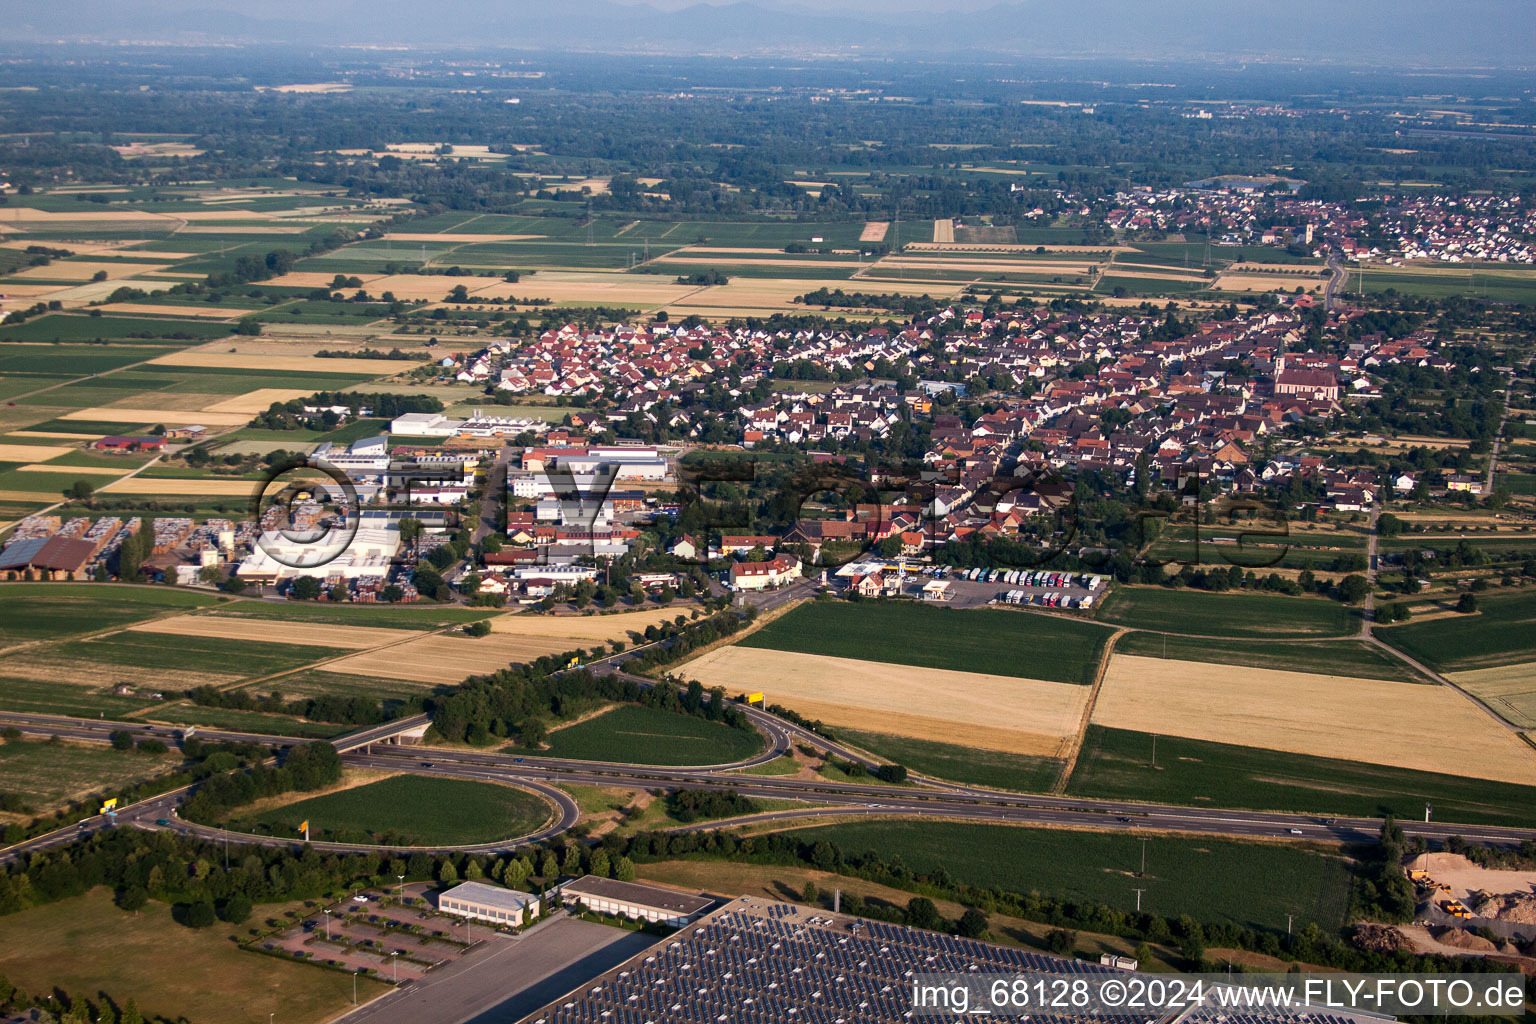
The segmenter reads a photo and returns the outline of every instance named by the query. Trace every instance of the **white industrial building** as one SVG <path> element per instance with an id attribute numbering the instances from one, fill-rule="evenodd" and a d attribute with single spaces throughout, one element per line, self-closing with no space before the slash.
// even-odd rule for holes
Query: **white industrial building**
<path id="1" fill-rule="evenodd" d="M 340 532 L 312 543 L 302 543 L 290 540 L 277 531 L 265 531 L 250 554 L 237 566 L 236 575 L 251 582 L 271 582 L 303 576 L 320 578 L 337 577 L 352 579 L 364 576 L 382 576 L 388 573 L 400 544 L 398 522 L 405 514 L 374 510 L 361 512 L 357 532 L 338 555 L 335 550 L 345 541 L 345 534 Z"/>
<path id="2" fill-rule="evenodd" d="M 526 432 L 538 434 L 548 430 L 549 424 L 545 420 L 520 417 L 486 416 L 478 410 L 468 419 L 451 418 L 439 413 L 406 413 L 391 421 L 391 433 L 411 437 L 466 437 L 475 438 L 510 437 Z"/>
<path id="3" fill-rule="evenodd" d="M 438 896 L 438 909 L 443 912 L 500 926 L 519 926 L 538 917 L 540 910 L 540 898 L 532 894 L 475 881 L 469 880 Z"/>
<path id="4" fill-rule="evenodd" d="M 558 888 L 565 907 L 578 906 L 597 913 L 681 927 L 698 917 L 713 905 L 712 899 L 656 886 L 588 875 L 563 884 Z"/>

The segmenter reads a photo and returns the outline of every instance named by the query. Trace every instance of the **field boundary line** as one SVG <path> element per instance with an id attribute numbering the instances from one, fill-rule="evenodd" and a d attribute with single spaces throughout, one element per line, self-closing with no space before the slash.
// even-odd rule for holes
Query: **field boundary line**
<path id="1" fill-rule="evenodd" d="M 1089 694 L 1084 706 L 1078 728 L 1064 754 L 1061 773 L 1049 792 L 1053 794 L 1063 794 L 1081 751 L 1096 703 L 1117 641 L 1131 629 L 1119 628 L 1107 639 L 1099 660 Z"/>
<path id="2" fill-rule="evenodd" d="M 665 674 L 673 674 L 675 670 L 706 654 L 727 646 L 733 646 L 748 636 L 797 607 L 812 600 L 810 597 L 802 597 L 785 603 L 769 611 L 758 616 L 744 628 L 705 647 L 692 650 L 682 660 L 655 667 Z M 658 678 L 641 673 L 629 673 L 646 678 Z"/>

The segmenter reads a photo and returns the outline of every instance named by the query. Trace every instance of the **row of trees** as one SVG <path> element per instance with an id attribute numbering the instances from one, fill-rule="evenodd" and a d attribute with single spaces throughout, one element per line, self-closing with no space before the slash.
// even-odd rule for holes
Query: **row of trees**
<path id="1" fill-rule="evenodd" d="M 279 766 L 258 765 L 246 771 L 214 775 L 208 778 L 182 806 L 181 815 L 188 820 L 212 824 L 221 819 L 232 809 L 255 800 L 294 791 L 313 791 L 340 781 L 342 770 L 340 758 L 331 743 L 319 741 L 290 749 Z"/>
<path id="2" fill-rule="evenodd" d="M 543 742 L 550 720 L 572 717 L 602 701 L 628 702 L 721 722 L 734 728 L 751 729 L 751 724 L 719 687 L 706 700 L 701 686 L 695 680 L 684 693 L 667 684 L 643 688 L 637 683 L 611 675 L 598 675 L 587 670 L 559 671 L 570 660 L 570 653 L 556 657 L 544 656 L 527 665 L 515 665 L 488 676 L 471 677 L 454 692 L 427 701 L 435 730 L 447 740 L 482 745 L 516 735 L 524 746 L 535 746 Z"/>
<path id="3" fill-rule="evenodd" d="M 363 408 L 374 418 L 391 419 L 409 413 L 437 413 L 444 409 L 443 403 L 433 396 L 389 393 L 335 392 L 321 391 L 306 397 L 273 403 L 250 422 L 251 427 L 276 430 L 333 429 L 341 419 L 328 409 L 325 413 L 315 415 L 304 413 L 305 408 L 346 407 L 355 419 Z"/>
<path id="4" fill-rule="evenodd" d="M 184 691 L 184 696 L 201 706 L 284 715 L 307 720 L 357 726 L 374 725 L 420 711 L 422 703 L 419 697 L 406 701 L 384 702 L 360 696 L 321 695 L 317 697 L 288 700 L 277 690 L 262 697 L 239 690 L 223 690 L 207 685 Z"/>

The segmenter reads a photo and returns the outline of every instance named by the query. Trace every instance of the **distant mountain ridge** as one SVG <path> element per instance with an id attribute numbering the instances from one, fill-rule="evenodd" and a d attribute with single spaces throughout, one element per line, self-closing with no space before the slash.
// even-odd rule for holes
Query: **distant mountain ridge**
<path id="1" fill-rule="evenodd" d="M 226 7 L 204 0 L 11 0 L 0 40 L 116 40 L 465 45 L 488 47 L 672 53 L 932 54 L 950 59 L 972 52 L 981 55 L 1138 57 L 1152 59 L 1259 56 L 1450 67 L 1529 66 L 1536 63 L 1528 44 L 1536 35 L 1536 6 L 1528 0 L 1181 0 L 1011 0 L 978 11 L 946 13 L 896 11 L 879 15 L 762 0 L 664 10 L 604 0 L 571 0 L 557 4 L 496 0 L 341 0 L 313 3 L 279 0 L 256 7 Z"/>

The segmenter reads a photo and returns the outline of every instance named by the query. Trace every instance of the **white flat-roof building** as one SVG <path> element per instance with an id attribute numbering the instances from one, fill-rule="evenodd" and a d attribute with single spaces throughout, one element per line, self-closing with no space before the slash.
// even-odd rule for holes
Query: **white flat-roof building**
<path id="1" fill-rule="evenodd" d="M 339 555 L 334 554 L 344 535 L 317 540 L 312 544 L 293 543 L 277 531 L 265 531 L 251 553 L 239 565 L 235 573 L 243 579 L 265 582 L 307 575 L 322 579 L 337 576 L 349 579 L 373 575 L 384 576 L 389 572 L 400 543 L 398 522 L 404 515 L 372 510 L 361 512 L 357 532 Z"/>
<path id="2" fill-rule="evenodd" d="M 714 901 L 705 897 L 656 886 L 588 875 L 563 884 L 560 888 L 561 899 L 566 906 L 578 905 L 594 912 L 680 927 L 692 921 L 712 906 Z"/>
<path id="3" fill-rule="evenodd" d="M 440 911 L 501 926 L 519 926 L 538 917 L 540 909 L 540 898 L 536 895 L 476 881 L 463 883 L 440 895 L 438 905 Z"/>

